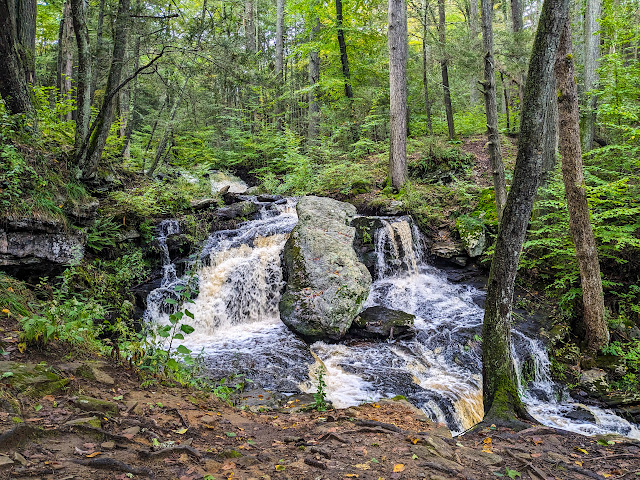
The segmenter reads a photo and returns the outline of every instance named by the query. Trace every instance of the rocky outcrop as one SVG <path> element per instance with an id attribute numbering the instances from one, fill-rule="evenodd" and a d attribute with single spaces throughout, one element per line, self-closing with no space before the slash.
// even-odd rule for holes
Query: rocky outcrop
<path id="1" fill-rule="evenodd" d="M 330 339 L 337 340 L 344 336 L 368 295 L 372 279 L 365 265 L 359 261 L 353 247 L 355 229 L 349 225 L 357 210 L 352 205 L 326 198 L 304 197 L 297 204 L 298 223 L 291 233 L 284 249 L 284 261 L 288 282 L 279 305 L 282 320 L 288 327 L 308 340 Z"/>
<path id="2" fill-rule="evenodd" d="M 370 339 L 386 340 L 387 339 L 405 339 L 414 337 L 416 333 L 414 326 L 414 322 L 415 316 L 405 312 L 391 309 L 381 306 L 374 306 L 363 310 L 354 320 L 350 330 L 350 334 L 356 337 Z"/>
<path id="3" fill-rule="evenodd" d="M 480 256 L 483 252 L 486 246 L 486 230 L 483 222 L 479 219 L 466 216 L 458 218 L 456 226 L 463 245 L 469 257 L 474 258 Z"/>
<path id="4" fill-rule="evenodd" d="M 240 217 L 247 217 L 257 212 L 259 207 L 254 203 L 250 201 L 246 200 L 247 201 L 241 201 L 237 203 L 233 203 L 231 206 L 221 208 L 216 211 L 216 216 L 226 219 L 232 219 Z"/>
<path id="5" fill-rule="evenodd" d="M 36 274 L 46 275 L 83 257 L 85 240 L 83 236 L 75 233 L 66 232 L 63 223 L 49 220 L 25 219 L 9 220 L 0 225 L 0 268 L 21 273 L 26 273 L 32 271 Z"/>

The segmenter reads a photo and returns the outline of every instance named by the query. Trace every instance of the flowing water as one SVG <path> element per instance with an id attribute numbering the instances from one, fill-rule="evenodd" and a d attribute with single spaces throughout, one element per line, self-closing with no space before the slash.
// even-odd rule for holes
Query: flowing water
<path id="1" fill-rule="evenodd" d="M 212 379 L 238 373 L 244 374 L 264 389 L 286 393 L 315 391 L 319 369 L 324 368 L 327 397 L 337 408 L 402 395 L 419 407 L 434 420 L 446 423 L 454 434 L 459 434 L 481 420 L 483 414 L 480 339 L 483 311 L 475 301 L 484 294 L 473 287 L 449 282 L 443 273 L 425 262 L 420 234 L 408 217 L 381 217 L 382 226 L 375 235 L 377 259 L 374 282 L 364 308 L 379 305 L 415 314 L 416 339 L 385 342 L 350 341 L 340 344 L 317 342 L 309 346 L 288 330 L 279 319 L 278 304 L 283 283 L 281 253 L 287 238 L 297 221 L 294 204 L 290 199 L 287 204 L 262 208 L 261 219 L 244 223 L 238 229 L 213 233 L 203 249 L 198 270 L 199 294 L 189 309 L 196 316 L 192 324 L 196 330 L 183 343 L 201 354 Z M 614 432 L 640 439 L 640 429 L 625 420 L 599 408 L 579 404 L 550 379 L 548 357 L 541 342 L 514 329 L 513 349 L 518 375 L 533 378 L 522 395 L 533 416 L 544 424 L 586 434 Z M 170 267 L 166 267 L 162 287 L 152 292 L 148 299 L 147 321 L 165 323 L 168 312 L 161 300 L 171 295 L 174 286 L 189 280 L 176 278 Z M 571 414 L 581 409 L 588 411 L 595 417 L 595 422 L 572 420 Z M 169 226 L 161 227 L 160 232 L 169 232 Z"/>

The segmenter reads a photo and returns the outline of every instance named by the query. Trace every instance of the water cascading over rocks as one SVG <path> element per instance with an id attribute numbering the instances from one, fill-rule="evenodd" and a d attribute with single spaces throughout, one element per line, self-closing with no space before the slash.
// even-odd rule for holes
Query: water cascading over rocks
<path id="1" fill-rule="evenodd" d="M 282 321 L 291 329 L 306 339 L 311 341 L 323 339 L 338 340 L 344 336 L 368 295 L 372 280 L 371 275 L 365 266 L 358 258 L 353 247 L 355 228 L 349 225 L 357 210 L 352 205 L 326 198 L 309 196 L 301 198 L 297 205 L 298 223 L 291 233 L 284 250 L 284 262 L 288 279 L 286 288 L 279 305 Z"/>

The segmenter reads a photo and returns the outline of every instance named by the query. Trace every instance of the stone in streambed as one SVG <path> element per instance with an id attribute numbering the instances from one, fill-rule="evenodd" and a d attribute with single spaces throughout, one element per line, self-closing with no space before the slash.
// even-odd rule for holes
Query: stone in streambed
<path id="1" fill-rule="evenodd" d="M 298 225 L 293 229 L 284 249 L 285 270 L 288 279 L 285 291 L 279 305 L 282 320 L 289 328 L 309 341 L 324 340 L 338 340 L 344 336 L 368 295 L 372 279 L 365 265 L 359 260 L 353 247 L 355 228 L 349 225 L 356 213 L 355 206 L 327 198 L 310 196 L 301 198 L 297 205 Z"/>
<path id="2" fill-rule="evenodd" d="M 414 322 L 415 316 L 405 312 L 391 309 L 381 306 L 374 306 L 363 310 L 354 320 L 350 332 L 353 336 L 369 339 L 378 339 L 383 340 L 391 338 L 396 339 L 402 339 L 411 338 L 415 336 Z"/>

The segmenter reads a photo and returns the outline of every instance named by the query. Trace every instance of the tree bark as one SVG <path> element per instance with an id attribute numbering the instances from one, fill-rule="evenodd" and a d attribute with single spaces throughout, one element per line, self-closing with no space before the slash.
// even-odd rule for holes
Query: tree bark
<path id="1" fill-rule="evenodd" d="M 64 4 L 62 18 L 60 22 L 58 48 L 57 77 L 57 86 L 61 102 L 70 97 L 72 86 L 73 64 L 73 51 L 72 47 L 74 31 L 71 10 L 70 0 L 66 0 Z M 72 115 L 70 110 L 65 117 L 66 120 L 72 120 Z"/>
<path id="2" fill-rule="evenodd" d="M 113 95 L 120 83 L 123 66 L 129 26 L 130 0 L 120 0 L 115 24 L 113 54 L 105 91 L 105 98 L 95 121 L 90 130 L 90 137 L 84 141 L 77 158 L 81 173 L 82 181 L 92 182 L 96 180 L 98 164 L 104 149 L 113 119 L 114 106 Z"/>
<path id="3" fill-rule="evenodd" d="M 596 87 L 598 82 L 597 64 L 600 56 L 600 39 L 598 19 L 601 12 L 601 0 L 586 0 L 585 24 L 584 37 L 584 82 L 585 98 L 583 102 L 585 107 L 583 116 L 582 143 L 582 148 L 585 153 L 592 149 L 595 133 L 595 128 L 597 96 L 587 94 Z"/>
<path id="4" fill-rule="evenodd" d="M 335 0 L 336 10 L 337 33 L 340 55 L 342 70 L 345 86 L 345 96 L 349 99 L 353 99 L 353 94 L 347 50 L 344 32 L 343 23 L 342 0 Z"/>
<path id="5" fill-rule="evenodd" d="M 470 42 L 471 51 L 475 51 L 478 46 L 478 39 L 479 31 L 478 20 L 479 16 L 478 7 L 478 0 L 469 0 L 469 26 Z M 470 103 L 472 107 L 479 103 L 479 92 L 476 80 L 477 78 L 475 56 L 472 57 L 472 68 L 473 73 L 470 79 Z"/>
<path id="6" fill-rule="evenodd" d="M 283 103 L 281 98 L 284 80 L 283 72 L 284 60 L 284 14 L 285 0 L 276 0 L 276 12 L 277 16 L 276 21 L 276 49 L 275 70 L 277 87 L 276 85 L 277 98 L 275 105 L 275 114 L 277 129 L 282 131 L 283 125 Z"/>
<path id="7" fill-rule="evenodd" d="M 71 10 L 78 52 L 78 64 L 76 94 L 76 120 L 75 143 L 76 150 L 81 148 L 82 144 L 88 133 L 91 111 L 91 96 L 92 62 L 90 49 L 89 36 L 86 20 L 86 13 L 84 0 L 71 0 Z"/>
<path id="8" fill-rule="evenodd" d="M 36 30 L 37 6 L 37 0 L 15 0 L 15 9 L 16 14 L 15 18 L 18 50 L 22 60 L 22 66 L 24 70 L 25 79 L 28 84 L 35 84 L 35 52 Z"/>
<path id="9" fill-rule="evenodd" d="M 256 53 L 256 37 L 255 33 L 254 12 L 254 5 L 252 0 L 245 0 L 245 12 L 244 19 L 246 50 L 249 53 Z"/>
<path id="10" fill-rule="evenodd" d="M 481 0 L 481 9 L 484 55 L 484 91 L 488 141 L 489 141 L 489 156 L 493 179 L 498 220 L 502 220 L 502 214 L 507 196 L 504 167 L 502 156 L 500 137 L 498 127 L 497 97 L 493 50 L 493 0 Z"/>
<path id="11" fill-rule="evenodd" d="M 311 88 L 308 94 L 308 140 L 309 144 L 315 144 L 318 136 L 318 128 L 320 112 L 318 97 L 317 85 L 320 77 L 320 62 L 318 49 L 310 51 L 309 60 L 308 80 Z M 315 38 L 321 27 L 320 21 L 317 17 L 311 32 L 311 41 L 315 40 Z"/>
<path id="12" fill-rule="evenodd" d="M 136 113 L 136 109 L 138 88 L 138 82 L 137 77 L 133 80 L 133 84 L 129 96 L 129 105 L 128 107 L 126 124 L 124 132 L 124 139 L 122 151 L 123 157 L 128 158 L 130 157 L 130 146 Z M 133 71 L 135 72 L 139 67 L 140 47 L 141 37 L 137 35 L 132 55 L 134 60 Z"/>
<path id="13" fill-rule="evenodd" d="M 515 33 L 522 31 L 523 27 L 523 16 L 522 5 L 521 0 L 511 0 L 512 31 Z"/>
<path id="14" fill-rule="evenodd" d="M 558 124 L 558 101 L 556 95 L 551 95 L 548 100 L 543 131 L 543 148 L 542 152 L 543 158 L 543 174 L 542 183 L 546 185 L 548 175 L 555 168 L 557 156 L 559 139 Z M 556 80 L 554 76 L 551 80 L 553 91 L 556 91 Z"/>
<path id="15" fill-rule="evenodd" d="M 517 417 L 526 418 L 528 415 L 519 395 L 518 386 L 511 350 L 511 324 L 514 284 L 519 258 L 543 169 L 541 152 L 544 112 L 550 95 L 554 94 L 550 80 L 553 76 L 557 50 L 562 29 L 568 17 L 569 0 L 544 0 L 532 53 L 526 85 L 516 163 L 512 183 L 500 224 L 489 276 L 483 327 L 483 397 L 486 423 L 507 424 L 515 422 Z"/>
<path id="16" fill-rule="evenodd" d="M 439 33 L 439 40 L 441 52 L 441 69 L 446 116 L 448 129 L 449 139 L 453 140 L 456 137 L 451 99 L 448 69 L 448 57 L 446 51 L 446 34 L 445 11 L 445 5 L 444 0 L 438 0 L 439 21 L 439 25 L 438 29 Z"/>
<path id="17" fill-rule="evenodd" d="M 98 14 L 98 19 L 96 31 L 96 35 L 95 50 L 93 59 L 92 72 L 93 74 L 91 86 L 91 103 L 93 103 L 94 96 L 98 81 L 98 72 L 103 56 L 103 32 L 104 24 L 105 4 L 106 0 L 100 0 Z"/>
<path id="18" fill-rule="evenodd" d="M 389 60 L 390 92 L 390 140 L 389 163 L 389 176 L 393 190 L 399 190 L 407 180 L 406 146 L 407 142 L 407 81 L 406 74 L 408 50 L 407 16 L 405 0 L 389 0 L 388 9 L 388 38 Z"/>
<path id="19" fill-rule="evenodd" d="M 570 229 L 574 242 L 580 273 L 584 311 L 583 319 L 586 335 L 587 350 L 594 353 L 609 342 L 609 332 L 604 316 L 604 303 L 600 269 L 596 244 L 590 220 L 589 209 L 584 180 L 580 137 L 578 97 L 574 71 L 570 24 L 567 19 L 564 29 L 556 63 L 556 75 L 558 91 L 558 106 L 560 125 L 560 146 L 562 157 L 562 171 L 569 213 Z"/>
<path id="20" fill-rule="evenodd" d="M 0 0 L 0 93 L 10 114 L 28 113 L 33 110 L 21 57 L 18 51 L 15 23 L 15 12 L 11 0 Z"/>
<path id="21" fill-rule="evenodd" d="M 421 21 L 422 25 L 422 65 L 423 87 L 423 92 L 425 104 L 425 111 L 427 118 L 427 126 L 429 134 L 433 135 L 433 130 L 431 112 L 431 104 L 429 96 L 428 79 L 427 73 L 428 69 L 427 55 L 428 51 L 427 39 L 429 22 L 428 17 L 428 0 L 423 0 L 422 7 L 423 8 Z"/>

